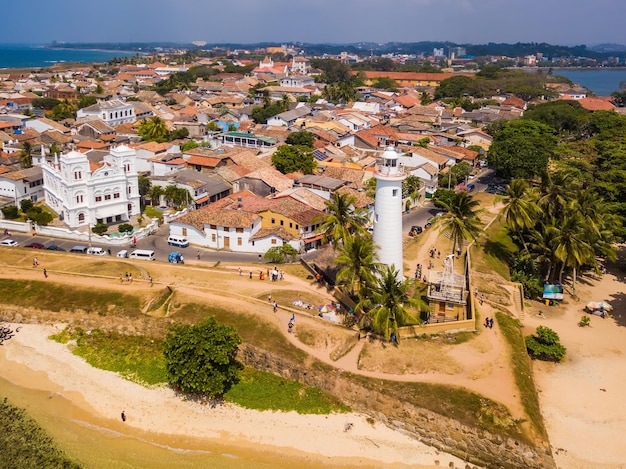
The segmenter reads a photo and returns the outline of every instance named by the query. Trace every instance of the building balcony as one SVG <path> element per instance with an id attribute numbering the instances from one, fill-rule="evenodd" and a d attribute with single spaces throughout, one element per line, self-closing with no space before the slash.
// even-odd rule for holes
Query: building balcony
<path id="1" fill-rule="evenodd" d="M 401 178 L 405 178 L 405 170 L 404 165 L 392 166 L 388 166 L 378 162 L 375 166 L 375 175 L 384 177 L 389 178 L 395 178 L 393 177 Z"/>
<path id="2" fill-rule="evenodd" d="M 467 290 L 461 289 L 444 290 L 440 289 L 438 285 L 433 285 L 429 285 L 427 295 L 428 299 L 450 303 L 454 303 L 464 305 L 467 303 L 467 298 L 468 294 Z"/>

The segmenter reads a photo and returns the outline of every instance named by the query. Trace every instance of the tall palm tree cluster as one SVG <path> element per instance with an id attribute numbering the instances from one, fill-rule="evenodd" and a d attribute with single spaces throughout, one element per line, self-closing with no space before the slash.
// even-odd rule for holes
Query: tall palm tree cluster
<path id="1" fill-rule="evenodd" d="M 336 193 L 327 203 L 327 213 L 323 218 L 319 230 L 323 233 L 325 242 L 329 242 L 336 252 L 335 262 L 340 268 L 336 277 L 337 282 L 356 304 L 354 313 L 360 316 L 360 326 L 371 329 L 388 340 L 392 337 L 399 341 L 399 326 L 416 324 L 420 322 L 417 314 L 420 301 L 413 298 L 414 284 L 409 280 L 398 281 L 397 270 L 390 266 L 383 265 L 377 260 L 376 249 L 372 237 L 366 230 L 369 221 L 363 208 L 355 208 L 356 197 Z"/>
<path id="2" fill-rule="evenodd" d="M 615 259 L 616 255 L 613 245 L 614 234 L 620 225 L 618 217 L 609 212 L 609 207 L 593 189 L 585 186 L 581 180 L 575 177 L 575 173 L 567 170 L 559 170 L 545 175 L 540 186 L 531 188 L 525 180 L 515 179 L 509 184 L 503 213 L 508 226 L 522 250 L 513 263 L 512 278 L 524 284 L 527 296 L 538 296 L 541 292 L 541 283 L 563 283 L 564 276 L 570 275 L 573 293 L 576 297 L 576 277 L 581 268 L 587 267 L 599 270 L 598 258 Z"/>

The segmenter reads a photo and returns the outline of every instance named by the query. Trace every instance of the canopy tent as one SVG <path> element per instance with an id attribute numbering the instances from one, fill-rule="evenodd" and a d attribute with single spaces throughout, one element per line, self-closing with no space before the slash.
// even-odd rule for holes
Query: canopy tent
<path id="1" fill-rule="evenodd" d="M 605 301 L 601 301 L 597 302 L 591 301 L 586 304 L 586 308 L 590 310 L 599 310 L 612 311 L 613 308 L 611 304 Z"/>

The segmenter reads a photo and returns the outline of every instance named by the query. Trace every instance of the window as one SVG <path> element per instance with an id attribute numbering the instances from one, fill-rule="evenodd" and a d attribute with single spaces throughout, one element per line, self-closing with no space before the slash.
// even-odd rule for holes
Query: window
<path id="1" fill-rule="evenodd" d="M 214 232 L 211 236 L 211 239 L 214 244 L 216 241 L 216 235 Z"/>
<path id="2" fill-rule="evenodd" d="M 105 194 L 104 199 L 107 200 L 111 200 L 111 194 Z"/>
<path id="3" fill-rule="evenodd" d="M 216 230 L 217 228 L 217 226 L 213 224 L 211 224 L 210 227 L 210 229 Z"/>
<path id="4" fill-rule="evenodd" d="M 242 233 L 244 232 L 243 228 L 236 228 L 236 232 L 238 233 Z"/>
<path id="5" fill-rule="evenodd" d="M 284 221 L 282 220 L 280 220 L 280 226 L 284 226 Z"/>
<path id="6" fill-rule="evenodd" d="M 392 191 L 392 195 L 393 197 L 397 197 L 398 193 L 398 189 L 393 189 Z"/>
<path id="7" fill-rule="evenodd" d="M 224 227 L 223 230 L 225 232 L 230 232 L 230 228 L 228 227 Z"/>
<path id="8" fill-rule="evenodd" d="M 78 203 L 82 203 L 83 201 L 83 195 L 77 195 L 76 198 L 76 202 Z"/>
<path id="9" fill-rule="evenodd" d="M 277 243 L 275 238 L 273 238 L 272 240 L 271 238 L 271 243 L 272 245 L 276 245 Z"/>
<path id="10" fill-rule="evenodd" d="M 113 196 L 114 199 L 116 199 L 120 198 L 120 193 L 114 193 Z"/>
<path id="11" fill-rule="evenodd" d="M 84 213 L 80 213 L 78 216 L 78 220 L 79 222 L 83 222 L 85 219 L 85 215 Z"/>
<path id="12" fill-rule="evenodd" d="M 238 246 L 242 246 L 242 239 L 243 238 L 239 237 L 237 239 L 237 244 Z"/>
<path id="13" fill-rule="evenodd" d="M 275 220 L 273 217 L 271 220 L 272 225 L 273 224 L 275 224 Z"/>
<path id="14" fill-rule="evenodd" d="M 291 228 L 293 227 L 293 223 L 291 221 L 289 224 L 290 229 Z"/>
<path id="15" fill-rule="evenodd" d="M 82 172 L 80 171 L 76 171 L 75 170 L 74 175 L 75 180 L 79 180 L 82 179 Z"/>
<path id="16" fill-rule="evenodd" d="M 102 196 L 95 196 L 95 201 L 97 202 L 101 202 L 102 200 Z"/>
<path id="17" fill-rule="evenodd" d="M 296 224 L 295 227 L 296 230 L 299 230 L 300 228 L 298 224 Z"/>

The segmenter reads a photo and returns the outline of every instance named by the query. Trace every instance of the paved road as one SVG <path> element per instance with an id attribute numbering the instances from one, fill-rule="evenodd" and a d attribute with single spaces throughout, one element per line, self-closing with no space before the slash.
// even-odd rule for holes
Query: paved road
<path id="1" fill-rule="evenodd" d="M 180 251 L 187 260 L 196 260 L 197 255 L 200 251 L 200 261 L 212 263 L 218 262 L 245 263 L 264 262 L 263 258 L 259 254 L 241 253 L 226 251 L 218 251 L 191 246 L 186 248 L 171 247 L 167 243 L 168 225 L 162 225 L 157 233 L 138 241 L 136 248 L 154 250 L 157 261 L 167 262 L 168 254 L 173 251 Z M 415 225 L 424 227 L 428 220 L 441 210 L 435 207 L 431 201 L 426 201 L 423 205 L 403 215 L 403 235 L 408 235 L 411 226 Z M 21 248 L 33 242 L 42 243 L 47 247 L 52 244 L 62 247 L 68 251 L 75 245 L 85 245 L 85 243 L 78 241 L 29 235 L 15 232 L 11 234 L 11 238 L 17 240 Z M 484 191 L 493 178 L 493 171 L 484 168 L 472 182 L 475 184 L 475 192 Z M 120 250 L 125 249 L 132 251 L 132 247 L 114 247 L 93 243 L 92 246 L 97 246 L 107 250 L 111 249 L 111 255 L 115 256 Z M 303 255 L 302 257 L 308 260 L 314 259 L 317 254 L 316 250 Z M 32 249 L 34 256 L 38 250 Z"/>

